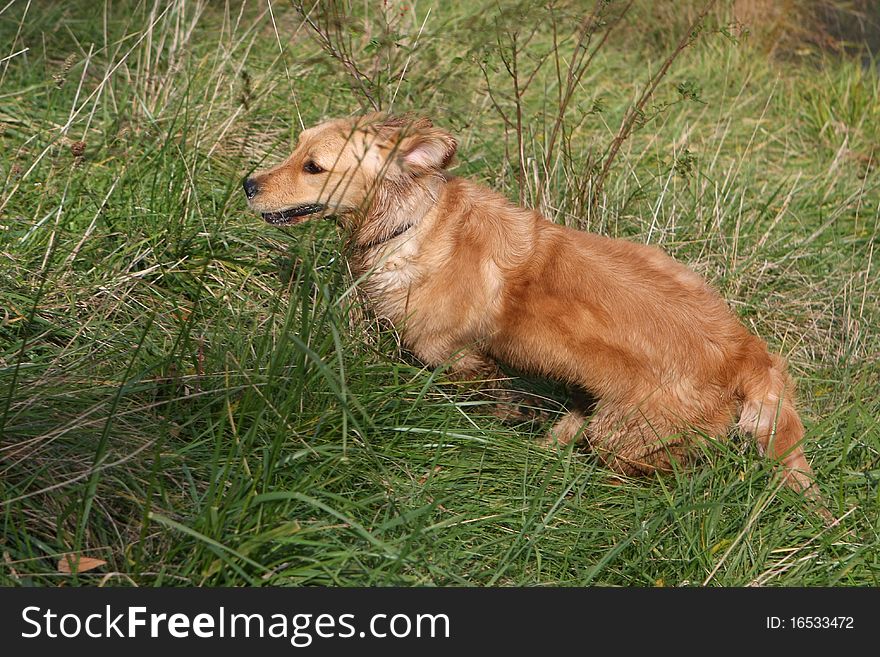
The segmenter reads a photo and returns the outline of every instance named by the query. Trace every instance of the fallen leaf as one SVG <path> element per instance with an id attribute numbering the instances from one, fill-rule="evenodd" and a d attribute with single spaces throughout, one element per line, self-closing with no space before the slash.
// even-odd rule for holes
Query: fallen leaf
<path id="1" fill-rule="evenodd" d="M 426 484 L 431 475 L 436 474 L 442 471 L 442 467 L 438 465 L 439 466 L 435 466 L 431 472 L 425 474 L 418 479 L 418 484 L 422 485 Z"/>
<path id="2" fill-rule="evenodd" d="M 82 573 L 106 565 L 106 561 L 88 557 L 83 557 L 72 554 L 62 557 L 57 564 L 58 572 L 67 574 L 78 573 Z"/>

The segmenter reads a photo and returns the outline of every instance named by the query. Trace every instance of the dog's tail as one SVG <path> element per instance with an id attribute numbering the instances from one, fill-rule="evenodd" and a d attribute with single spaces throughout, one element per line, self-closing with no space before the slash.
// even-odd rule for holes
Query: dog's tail
<path id="1" fill-rule="evenodd" d="M 795 386 L 788 374 L 784 358 L 771 354 L 769 367 L 765 356 L 740 373 L 739 392 L 742 399 L 742 408 L 738 424 L 741 430 L 753 436 L 761 453 L 770 458 L 779 460 L 784 468 L 785 483 L 816 503 L 818 512 L 828 521 L 834 519 L 825 507 L 802 447 L 804 428 L 795 406 Z"/>

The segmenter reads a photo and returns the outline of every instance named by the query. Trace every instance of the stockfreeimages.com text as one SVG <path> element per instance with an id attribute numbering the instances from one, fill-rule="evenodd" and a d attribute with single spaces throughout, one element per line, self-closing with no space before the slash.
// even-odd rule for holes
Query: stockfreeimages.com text
<path id="1" fill-rule="evenodd" d="M 161 637 L 184 638 L 269 638 L 288 639 L 294 647 L 307 647 L 317 638 L 446 638 L 450 638 L 450 618 L 445 614 L 373 614 L 360 630 L 354 614 L 325 614 L 299 613 L 295 614 L 231 613 L 221 606 L 213 613 L 200 613 L 193 615 L 182 613 L 155 613 L 142 606 L 132 606 L 114 610 L 107 604 L 103 611 L 86 615 L 71 613 L 60 614 L 35 606 L 25 607 L 21 612 L 26 629 L 20 634 L 24 638 L 73 638 L 77 637 L 102 638 L 154 638 Z"/>

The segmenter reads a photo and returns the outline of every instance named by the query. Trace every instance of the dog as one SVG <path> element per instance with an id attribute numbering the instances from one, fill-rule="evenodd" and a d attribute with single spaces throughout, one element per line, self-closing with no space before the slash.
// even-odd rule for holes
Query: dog
<path id="1" fill-rule="evenodd" d="M 273 226 L 290 225 L 319 217 L 336 216 L 350 236 L 351 265 L 378 315 L 391 321 L 408 350 L 430 367 L 446 364 L 461 379 L 503 379 L 498 363 L 565 383 L 597 400 L 592 408 L 578 401 L 553 425 L 544 443 L 562 445 L 583 438 L 606 466 L 626 476 L 668 471 L 690 460 L 706 438 L 725 438 L 734 426 L 754 438 L 761 453 L 780 462 L 786 484 L 815 500 L 821 499 L 802 447 L 804 429 L 795 406 L 795 387 L 783 359 L 743 326 L 719 295 L 702 278 L 655 247 L 605 237 L 556 225 L 535 211 L 518 207 L 492 190 L 446 172 L 457 150 L 456 138 L 427 119 L 377 113 L 329 121 L 303 131 L 291 156 L 278 166 L 243 180 L 249 206 Z"/>

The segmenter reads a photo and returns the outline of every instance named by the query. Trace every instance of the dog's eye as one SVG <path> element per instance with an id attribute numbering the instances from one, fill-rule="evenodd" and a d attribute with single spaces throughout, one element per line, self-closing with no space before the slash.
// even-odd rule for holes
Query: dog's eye
<path id="1" fill-rule="evenodd" d="M 325 170 L 318 165 L 314 161 L 310 160 L 304 164 L 303 170 L 307 173 L 312 174 L 319 174 L 324 172 Z"/>

